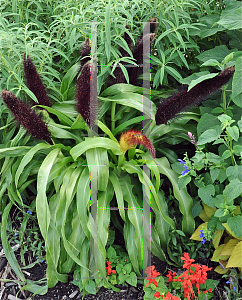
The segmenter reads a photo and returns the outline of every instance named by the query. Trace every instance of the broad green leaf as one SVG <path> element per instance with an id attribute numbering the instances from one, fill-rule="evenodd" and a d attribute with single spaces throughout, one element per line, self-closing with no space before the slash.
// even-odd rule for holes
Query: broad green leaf
<path id="1" fill-rule="evenodd" d="M 37 106 L 45 108 L 48 112 L 49 112 L 57 116 L 62 125 L 72 126 L 73 122 L 73 121 L 69 119 L 69 117 L 65 114 L 55 109 L 54 109 L 51 107 L 40 105 Z"/>
<path id="2" fill-rule="evenodd" d="M 230 181 L 234 179 L 239 179 L 242 183 L 242 165 L 237 165 L 237 164 L 234 166 L 229 166 L 226 170 L 226 174 L 228 178 Z"/>
<path id="3" fill-rule="evenodd" d="M 242 72 L 242 56 L 241 56 L 236 59 L 235 68 L 235 72 L 233 76 L 232 87 L 232 98 L 234 98 L 241 94 L 242 92 L 241 76 Z"/>
<path id="4" fill-rule="evenodd" d="M 158 158 L 153 160 L 158 166 L 160 173 L 165 175 L 166 176 L 167 176 L 171 183 L 173 188 L 174 195 L 179 202 L 179 208 L 182 214 L 183 214 L 182 227 L 182 231 L 186 233 L 192 234 L 195 228 L 195 222 L 192 216 L 192 211 L 193 201 L 192 199 L 187 192 L 185 188 L 181 190 L 179 189 L 178 184 L 178 175 L 172 170 L 168 161 L 167 158 L 163 157 L 162 158 Z"/>
<path id="5" fill-rule="evenodd" d="M 46 144 L 41 143 L 36 145 L 27 152 L 24 156 L 15 174 L 15 184 L 17 188 L 18 186 L 18 182 L 19 178 L 23 171 L 26 165 L 31 161 L 33 157 L 39 150 L 43 149 L 47 149 L 51 147 L 51 145 L 47 144 Z"/>
<path id="6" fill-rule="evenodd" d="M 217 23 L 220 25 L 224 26 L 226 29 L 231 30 L 241 29 L 242 27 L 242 17 L 241 19 L 242 11 L 242 7 L 239 8 L 229 13 L 224 13 L 220 19 Z"/>
<path id="7" fill-rule="evenodd" d="M 48 289 L 47 285 L 41 286 L 42 285 L 37 285 L 35 281 L 29 280 L 27 278 L 27 284 L 22 287 L 21 290 L 26 290 L 31 292 L 32 293 L 33 293 L 32 297 L 33 297 L 37 294 L 38 295 L 45 295 L 47 293 Z"/>
<path id="8" fill-rule="evenodd" d="M 222 64 L 226 64 L 232 60 L 234 56 L 234 53 L 236 52 L 232 52 L 226 56 L 223 61 Z"/>
<path id="9" fill-rule="evenodd" d="M 36 208 L 37 216 L 40 229 L 42 235 L 46 242 L 47 238 L 47 234 L 50 221 L 50 213 L 46 195 L 47 184 L 50 171 L 60 151 L 60 149 L 56 148 L 58 149 L 53 149 L 46 157 L 40 167 L 37 178 L 37 187 Z"/>
<path id="10" fill-rule="evenodd" d="M 90 173 L 88 167 L 85 167 L 85 168 L 80 177 L 79 178 L 77 186 L 77 209 L 80 221 L 82 228 L 88 239 L 89 241 L 90 239 L 90 233 L 87 226 L 89 218 L 90 198 Z"/>
<path id="11" fill-rule="evenodd" d="M 207 143 L 209 143 L 215 140 L 219 137 L 219 134 L 214 130 L 216 129 L 209 129 L 207 130 L 201 134 L 201 135 L 198 140 L 197 144 L 199 145 L 203 145 Z"/>
<path id="12" fill-rule="evenodd" d="M 17 146 L 19 147 L 4 148 L 0 149 L 0 158 L 4 157 L 5 156 L 17 157 L 23 155 L 25 155 L 31 147 L 27 146 Z"/>
<path id="13" fill-rule="evenodd" d="M 136 253 L 136 259 L 138 263 L 140 271 L 142 268 L 142 212 L 139 208 L 136 198 L 132 191 L 133 186 L 127 182 L 124 178 L 120 179 L 120 184 L 123 191 L 123 195 L 124 199 L 128 204 L 127 206 L 130 208 L 127 212 L 127 216 L 132 225 L 131 226 L 136 229 L 135 230 L 133 238 L 134 238 Z M 131 261 L 133 264 L 133 260 L 131 256 Z M 124 176 L 127 178 L 128 175 Z"/>
<path id="14" fill-rule="evenodd" d="M 118 94 L 117 94 L 108 98 L 101 97 L 97 97 L 101 100 L 106 101 L 113 101 L 118 103 L 119 104 L 126 106 L 132 107 L 144 113 L 153 120 L 155 120 L 156 108 L 155 104 L 146 97 L 136 93 L 132 93 L 125 92 Z M 147 107 L 146 107 L 143 102 L 149 102 L 151 106 Z"/>
<path id="15" fill-rule="evenodd" d="M 242 182 L 237 178 L 230 181 L 230 182 L 225 188 L 223 192 L 224 197 L 229 200 L 231 200 L 235 199 L 241 195 L 242 193 Z"/>
<path id="16" fill-rule="evenodd" d="M 196 58 L 203 62 L 205 62 L 209 60 L 210 59 L 215 59 L 220 62 L 222 62 L 225 57 L 229 54 L 230 54 L 231 50 L 228 49 L 226 45 L 219 45 L 221 46 L 216 46 L 213 48 L 209 50 L 203 52 L 199 54 Z"/>
<path id="17" fill-rule="evenodd" d="M 204 66 L 217 66 L 221 64 L 215 59 L 209 59 L 208 61 L 204 62 L 201 66 L 201 67 Z"/>
<path id="18" fill-rule="evenodd" d="M 237 215 L 237 216 L 230 217 L 227 221 L 227 223 L 230 229 L 236 236 L 236 237 L 241 238 L 242 238 L 242 217 L 241 215 Z"/>
<path id="19" fill-rule="evenodd" d="M 210 79 L 215 77 L 220 73 L 212 73 L 210 74 L 204 75 L 195 80 L 192 80 L 188 88 L 188 92 L 195 86 L 200 83 L 204 81 L 205 80 Z"/>
<path id="20" fill-rule="evenodd" d="M 142 259 L 140 262 L 140 255 L 138 255 L 137 250 L 138 252 L 135 241 L 135 236 L 136 228 L 132 224 L 129 218 L 128 217 L 126 221 L 124 224 L 124 238 L 126 246 L 129 256 L 130 259 L 135 272 L 138 276 L 141 276 L 142 274 L 141 272 L 142 268 L 141 263 L 142 265 Z M 141 228 L 140 230 L 139 227 L 137 229 L 140 234 L 142 234 Z M 138 240 L 137 242 L 140 244 L 140 243 Z M 137 238 L 140 240 L 140 237 Z M 141 250 L 139 253 L 140 254 Z"/>
<path id="21" fill-rule="evenodd" d="M 87 164 L 88 164 L 89 169 L 90 173 L 92 169 L 95 166 L 97 171 L 98 175 L 98 190 L 101 191 L 106 191 L 109 179 L 109 162 L 107 152 L 107 150 L 103 148 L 97 147 L 99 148 L 92 148 L 86 151 Z M 93 180 L 97 180 L 97 179 L 93 178 L 91 179 Z"/>
<path id="22" fill-rule="evenodd" d="M 46 269 L 47 284 L 48 288 L 54 287 L 57 283 L 59 281 L 63 282 L 67 282 L 68 278 L 68 274 L 60 274 L 57 270 L 59 257 L 60 255 L 60 237 L 54 225 L 52 220 L 50 220 L 50 225 L 48 228 L 48 236 L 46 249 L 46 253 L 47 271 Z"/>
<path id="23" fill-rule="evenodd" d="M 96 137 L 92 138 L 85 138 L 85 141 L 82 142 L 72 148 L 70 152 L 74 160 L 75 160 L 85 152 L 90 149 L 94 148 L 99 147 L 107 149 L 111 149 L 114 154 L 119 155 L 123 154 L 120 149 L 119 143 L 113 141 L 107 138 L 99 137 Z"/>
<path id="24" fill-rule="evenodd" d="M 111 172 L 109 178 L 111 182 L 113 185 L 114 190 L 117 201 L 118 206 L 120 215 L 124 221 L 126 220 L 124 208 L 124 204 L 123 193 L 119 183 L 119 180 L 117 176 L 114 172 Z"/>
<path id="25" fill-rule="evenodd" d="M 203 203 L 204 203 L 209 206 L 213 208 L 215 208 L 213 196 L 215 195 L 215 190 L 213 185 L 209 184 L 208 186 L 202 187 L 198 189 L 198 196 L 202 199 Z"/>
<path id="26" fill-rule="evenodd" d="M 236 141 L 238 141 L 239 137 L 239 130 L 237 126 L 233 126 L 231 127 L 227 127 L 226 130 L 232 138 L 233 139 Z"/>
<path id="27" fill-rule="evenodd" d="M 7 206 L 5 208 L 2 215 L 1 232 L 1 239 L 4 252 L 7 259 L 13 270 L 18 277 L 22 282 L 25 282 L 26 280 L 23 274 L 12 249 L 8 241 L 7 233 L 7 229 L 9 214 L 11 208 L 13 204 L 13 202 L 9 202 Z"/>

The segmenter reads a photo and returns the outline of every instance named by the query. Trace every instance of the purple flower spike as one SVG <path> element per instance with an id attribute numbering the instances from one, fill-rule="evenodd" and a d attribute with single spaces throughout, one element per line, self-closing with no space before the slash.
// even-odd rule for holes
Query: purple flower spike
<path id="1" fill-rule="evenodd" d="M 44 86 L 40 78 L 39 74 L 38 74 L 34 65 L 32 61 L 28 55 L 27 59 L 26 60 L 26 56 L 24 53 L 23 60 L 24 70 L 26 81 L 27 79 L 27 85 L 29 89 L 33 92 L 37 99 L 39 104 L 42 105 L 46 106 L 51 107 L 51 105 L 46 94 Z"/>
<path id="2" fill-rule="evenodd" d="M 46 125 L 42 119 L 32 110 L 24 103 L 14 96 L 14 94 L 6 90 L 3 90 L 1 94 L 2 97 L 9 110 L 12 112 L 15 118 L 21 125 L 25 127 L 30 134 L 35 138 L 40 140 L 44 140 L 50 144 L 53 145 L 52 141 L 50 137 L 51 135 Z"/>
<path id="3" fill-rule="evenodd" d="M 213 78 L 205 80 L 195 86 L 187 93 L 188 86 L 182 91 L 174 95 L 166 100 L 158 109 L 155 117 L 156 121 L 156 125 L 165 124 L 170 120 L 174 118 L 177 114 L 186 109 L 191 105 L 197 104 L 204 100 L 210 95 L 215 92 L 228 82 L 233 75 L 234 71 L 235 71 L 234 67 L 229 67 L 220 73 L 220 74 Z"/>

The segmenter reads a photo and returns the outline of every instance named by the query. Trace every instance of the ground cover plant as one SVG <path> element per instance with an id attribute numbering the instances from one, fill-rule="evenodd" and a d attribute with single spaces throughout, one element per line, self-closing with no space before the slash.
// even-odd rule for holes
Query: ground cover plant
<path id="1" fill-rule="evenodd" d="M 1 107 L 0 187 L 1 203 L 1 240 L 4 253 L 24 290 L 43 296 L 59 282 L 67 282 L 69 274 L 74 272 L 74 282 L 85 295 L 94 294 L 103 286 L 117 291 L 116 284 L 144 285 L 145 299 L 173 299 L 186 298 L 209 299 L 214 296 L 214 281 L 196 280 L 198 273 L 209 269 L 190 264 L 183 281 L 189 284 L 182 295 L 181 276 L 171 284 L 162 277 L 155 279 L 158 275 L 152 266 L 148 266 L 149 288 L 144 273 L 147 267 L 149 250 L 159 259 L 181 269 L 183 256 L 190 262 L 204 256 L 203 247 L 218 265 L 216 271 L 226 277 L 230 285 L 225 294 L 232 299 L 240 297 L 242 235 L 241 226 L 241 181 L 241 135 L 242 131 L 241 72 L 242 67 L 241 36 L 241 1 L 169 1 L 147 2 L 124 1 L 118 5 L 111 1 L 77 3 L 73 1 L 0 2 L 1 20 L 0 77 Z M 26 278 L 23 271 L 44 260 L 47 264 L 46 277 L 38 282 Z M 111 226 L 123 237 L 126 252 L 117 253 L 113 244 Z M 27 250 L 33 252 L 31 264 L 26 263 L 26 242 L 30 246 L 30 224 L 37 224 L 32 247 Z M 21 245 L 19 262 L 11 248 L 13 239 Z M 15 210 L 20 219 L 15 227 L 10 226 Z M 191 238 L 191 248 L 181 242 Z M 151 63 L 150 73 L 141 70 Z M 206 293 L 200 293 L 199 284 L 202 284 Z M 195 294 L 192 285 L 196 281 Z"/>

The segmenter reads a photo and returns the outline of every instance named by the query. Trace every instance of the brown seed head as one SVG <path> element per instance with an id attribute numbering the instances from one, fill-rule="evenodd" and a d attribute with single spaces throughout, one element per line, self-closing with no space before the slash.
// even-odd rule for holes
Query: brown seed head
<path id="1" fill-rule="evenodd" d="M 84 42 L 82 48 L 81 54 L 81 58 L 85 57 L 86 56 L 90 56 L 91 49 L 90 45 L 90 41 L 88 37 Z M 81 68 L 91 59 L 88 57 L 81 60 Z"/>
<path id="2" fill-rule="evenodd" d="M 14 94 L 9 91 L 5 90 L 3 90 L 1 94 L 3 100 L 9 109 L 13 114 L 15 118 L 15 120 L 19 122 L 22 126 L 24 126 L 31 135 L 35 138 L 40 140 L 44 140 L 50 144 L 53 144 L 51 139 L 50 137 L 51 135 L 46 125 L 39 116 L 34 113 L 29 107 L 14 96 Z"/>
<path id="3" fill-rule="evenodd" d="M 143 46 L 149 39 L 151 44 L 154 40 L 156 36 L 156 34 L 154 33 L 149 33 L 151 34 L 147 34 L 141 39 L 137 42 L 135 47 L 133 51 L 133 56 L 135 59 L 137 64 L 140 65 L 143 63 Z M 141 68 L 139 67 L 132 67 L 128 69 L 128 70 L 130 81 L 131 84 L 135 85 Z M 146 54 L 148 54 L 147 52 Z"/>
<path id="4" fill-rule="evenodd" d="M 90 127 L 94 125 L 95 121 L 95 114 L 97 106 L 95 96 L 93 91 L 92 95 L 95 98 L 91 99 L 91 89 L 95 89 L 91 85 L 91 74 L 95 74 L 93 73 L 97 71 L 95 70 L 94 69 L 94 64 L 89 62 L 87 62 L 83 67 L 80 75 L 77 81 L 77 86 L 76 95 L 77 107 L 76 105 L 77 110 L 82 116 L 85 121 L 88 125 Z"/>
<path id="5" fill-rule="evenodd" d="M 46 94 L 45 89 L 38 73 L 37 72 L 35 67 L 32 61 L 28 55 L 27 60 L 25 53 L 23 56 L 23 62 L 25 77 L 27 81 L 27 85 L 29 89 L 33 92 L 37 99 L 39 104 L 51 107 L 51 105 Z"/>
<path id="6" fill-rule="evenodd" d="M 161 105 L 158 109 L 155 117 L 157 125 L 163 124 L 167 124 L 167 122 L 176 116 L 180 112 L 184 110 L 189 106 L 194 105 L 203 101 L 210 95 L 215 92 L 228 82 L 233 75 L 234 71 L 234 67 L 229 67 L 223 71 L 215 77 L 203 81 L 195 86 L 187 93 L 188 87 L 187 87 L 182 91 L 167 99 L 167 101 Z"/>

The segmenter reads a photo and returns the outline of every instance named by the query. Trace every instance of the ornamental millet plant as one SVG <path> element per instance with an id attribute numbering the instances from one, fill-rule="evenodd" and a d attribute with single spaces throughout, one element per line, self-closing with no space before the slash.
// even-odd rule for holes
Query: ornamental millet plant
<path id="1" fill-rule="evenodd" d="M 223 71 L 215 77 L 203 81 L 192 88 L 187 92 L 189 86 L 186 86 L 184 90 L 175 94 L 167 99 L 158 109 L 155 117 L 157 125 L 163 124 L 167 124 L 167 122 L 175 117 L 179 113 L 184 110 L 188 107 L 199 103 L 204 100 L 210 95 L 215 92 L 228 82 L 233 75 L 234 71 L 235 71 L 234 67 L 229 67 Z"/>
<path id="2" fill-rule="evenodd" d="M 36 97 L 40 105 L 51 107 L 51 105 L 49 101 L 43 84 L 38 73 L 37 72 L 35 67 L 30 57 L 28 55 L 26 59 L 26 54 L 24 54 L 23 57 L 23 63 L 25 76 L 27 83 L 28 88 L 31 90 Z"/>
<path id="3" fill-rule="evenodd" d="M 41 140 L 45 140 L 47 143 L 52 144 L 51 135 L 46 125 L 42 119 L 32 110 L 24 103 L 14 96 L 14 94 L 9 91 L 5 90 L 3 90 L 1 94 L 3 100 L 7 106 L 14 116 L 16 121 L 18 121 L 21 125 L 25 127 L 30 134 L 35 138 Z"/>

